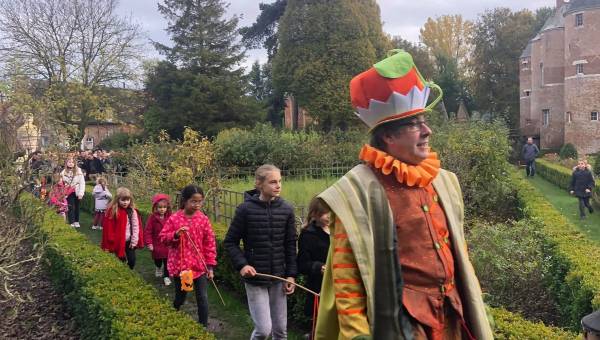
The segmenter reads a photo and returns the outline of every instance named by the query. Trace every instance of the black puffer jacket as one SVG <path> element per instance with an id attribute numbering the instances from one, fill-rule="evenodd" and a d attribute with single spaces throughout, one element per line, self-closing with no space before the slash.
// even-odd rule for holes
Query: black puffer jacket
<path id="1" fill-rule="evenodd" d="M 239 271 L 246 265 L 252 265 L 257 272 L 282 277 L 297 277 L 296 252 L 296 246 L 297 236 L 296 232 L 294 210 L 292 206 L 280 198 L 267 202 L 261 201 L 257 189 L 245 193 L 245 202 L 238 206 L 223 243 L 232 261 L 234 267 Z M 254 278 L 245 278 L 246 282 L 258 285 L 270 284 L 273 280 L 256 277 Z M 240 240 L 243 240 L 243 251 L 240 245 Z"/>
<path id="2" fill-rule="evenodd" d="M 580 170 L 582 169 L 578 168 L 573 172 L 571 182 L 569 187 L 569 191 L 574 191 L 575 197 L 590 197 L 595 185 L 593 176 L 591 172 L 587 169 Z M 588 188 L 590 192 L 584 191 Z"/>
<path id="3" fill-rule="evenodd" d="M 300 273 L 304 274 L 306 278 L 306 287 L 320 294 L 323 277 L 321 267 L 325 265 L 330 244 L 330 235 L 324 231 L 322 227 L 318 225 L 316 221 L 312 221 L 300 234 L 298 244 L 298 265 Z M 307 295 L 305 306 L 305 315 L 310 316 L 313 314 L 313 307 L 314 299 L 312 295 Z"/>

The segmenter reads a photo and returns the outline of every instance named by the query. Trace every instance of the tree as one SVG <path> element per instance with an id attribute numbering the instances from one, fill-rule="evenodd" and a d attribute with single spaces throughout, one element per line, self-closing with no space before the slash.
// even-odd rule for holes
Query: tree
<path id="1" fill-rule="evenodd" d="M 284 14 L 280 21 L 279 30 L 279 48 L 273 60 L 273 76 L 274 88 L 280 93 L 292 93 L 300 105 L 308 110 L 311 116 L 317 120 L 320 128 L 326 130 L 336 126 L 344 128 L 353 121 L 358 121 L 353 116 L 349 98 L 349 83 L 353 76 L 367 69 L 383 55 L 389 46 L 389 41 L 382 31 L 379 7 L 373 0 L 337 0 L 325 2 L 319 2 L 304 0 L 289 0 Z"/>
<path id="2" fill-rule="evenodd" d="M 519 79 L 518 58 L 529 41 L 537 32 L 536 28 L 541 20 L 537 20 L 529 10 L 514 12 L 507 8 L 497 8 L 486 12 L 479 18 L 474 27 L 473 40 L 474 49 L 470 65 L 471 73 L 471 86 L 476 104 L 479 110 L 490 114 L 492 118 L 503 118 L 508 124 L 510 128 L 517 128 L 519 119 Z M 538 15 L 548 15 L 541 11 Z"/>
<path id="3" fill-rule="evenodd" d="M 86 123 L 101 110 L 89 95 L 98 92 L 100 87 L 113 85 L 123 81 L 133 80 L 136 75 L 135 60 L 139 57 L 140 51 L 138 40 L 141 36 L 140 27 L 128 18 L 122 18 L 116 15 L 117 0 L 72 0 L 68 1 L 46 0 L 0 0 L 0 22 L 1 32 L 0 55 L 3 61 L 11 65 L 16 61 L 22 74 L 30 78 L 45 80 L 50 107 L 54 119 L 67 118 L 63 122 L 71 127 L 73 141 L 78 142 L 83 135 Z M 86 105 L 82 104 L 82 98 L 87 96 Z M 103 113 L 111 112 L 103 109 Z M 8 72 L 15 72 L 14 68 Z"/>
<path id="4" fill-rule="evenodd" d="M 261 46 L 267 50 L 269 60 L 271 60 L 277 51 L 278 41 L 278 24 L 285 11 L 288 0 L 277 0 L 270 4 L 260 3 L 259 8 L 261 12 L 257 18 L 255 23 L 248 27 L 244 27 L 240 29 L 243 43 L 249 48 L 260 48 Z"/>
<path id="5" fill-rule="evenodd" d="M 224 19 L 225 11 L 228 6 L 221 0 L 164 0 L 164 4 L 159 3 L 158 8 L 161 13 L 169 22 L 166 30 L 174 43 L 172 47 L 158 43 L 154 43 L 155 48 L 161 53 L 165 55 L 171 63 L 196 73 L 213 74 L 233 72 L 241 74 L 239 63 L 246 57 L 241 45 L 237 40 L 237 28 L 239 19 L 236 15 L 229 19 Z"/>
<path id="6" fill-rule="evenodd" d="M 468 107 L 471 103 L 472 99 L 469 93 L 468 84 L 463 75 L 459 72 L 457 60 L 442 54 L 436 57 L 436 61 L 437 71 L 434 77 L 434 81 L 443 89 L 444 94 L 443 99 L 445 107 L 447 111 L 457 113 L 461 99 Z"/>
<path id="7" fill-rule="evenodd" d="M 146 76 L 145 87 L 153 101 L 144 116 L 144 125 L 149 133 L 156 134 L 164 129 L 175 138 L 182 138 L 185 125 L 206 135 L 215 135 L 220 129 L 237 126 L 248 126 L 259 120 L 263 120 L 258 102 L 253 98 L 246 96 L 248 85 L 239 64 L 245 56 L 241 46 L 236 40 L 238 18 L 224 19 L 226 5 L 220 0 L 165 0 L 164 4 L 159 5 L 159 9 L 169 21 L 167 31 L 171 37 L 174 46 L 169 47 L 161 44 L 155 44 L 156 48 L 167 56 L 167 60 L 159 63 L 149 69 Z"/>
<path id="8" fill-rule="evenodd" d="M 443 56 L 455 60 L 459 69 L 463 69 L 463 67 L 466 63 L 471 48 L 470 43 L 473 26 L 472 22 L 463 19 L 461 15 L 444 15 L 435 19 L 429 18 L 420 31 L 420 41 L 429 48 L 432 56 Z"/>

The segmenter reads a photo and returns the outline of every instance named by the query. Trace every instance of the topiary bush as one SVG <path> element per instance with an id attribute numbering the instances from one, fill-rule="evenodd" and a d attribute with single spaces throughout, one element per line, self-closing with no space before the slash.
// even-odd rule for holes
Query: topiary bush
<path id="1" fill-rule="evenodd" d="M 567 143 L 562 146 L 560 150 L 559 155 L 561 159 L 565 159 L 569 158 L 573 159 L 577 159 L 578 155 L 577 151 L 574 145 L 570 143 Z"/>
<path id="2" fill-rule="evenodd" d="M 493 224 L 479 221 L 467 229 L 466 237 L 469 245 L 471 258 L 484 292 L 486 303 L 494 307 L 502 307 L 525 316 L 528 320 L 539 320 L 551 324 L 557 324 L 558 307 L 553 297 L 546 287 L 546 273 L 548 264 L 543 252 L 544 248 L 542 231 L 543 227 L 540 221 L 525 218 L 519 221 Z"/>

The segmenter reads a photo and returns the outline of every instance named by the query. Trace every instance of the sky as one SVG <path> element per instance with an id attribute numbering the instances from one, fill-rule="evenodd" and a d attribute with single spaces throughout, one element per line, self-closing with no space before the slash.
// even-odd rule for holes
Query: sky
<path id="1" fill-rule="evenodd" d="M 412 42 L 418 42 L 420 29 L 429 17 L 433 18 L 448 14 L 460 14 L 466 19 L 475 20 L 479 14 L 496 7 L 508 7 L 514 11 L 526 8 L 532 10 L 546 6 L 555 6 L 557 0 L 423 0 L 419 1 L 411 0 L 377 0 L 381 10 L 384 31 L 394 36 L 398 35 Z M 141 25 L 146 35 L 145 53 L 148 58 L 161 58 L 148 41 L 152 40 L 169 45 L 169 38 L 165 31 L 168 24 L 158 11 L 157 6 L 158 0 L 121 0 L 118 9 L 118 13 L 123 16 L 131 16 L 133 20 Z M 224 0 L 230 3 L 227 12 L 227 16 L 237 15 L 241 17 L 239 26 L 249 26 L 254 22 L 259 13 L 259 2 L 270 3 L 275 0 Z M 244 65 L 247 67 L 257 60 L 261 62 L 266 62 L 266 52 L 262 50 L 249 50 Z"/>

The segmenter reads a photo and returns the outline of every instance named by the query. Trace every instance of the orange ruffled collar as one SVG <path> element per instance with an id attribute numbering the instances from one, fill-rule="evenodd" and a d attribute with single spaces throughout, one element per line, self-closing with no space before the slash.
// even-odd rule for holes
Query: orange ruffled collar
<path id="1" fill-rule="evenodd" d="M 396 179 L 400 184 L 404 183 L 410 187 L 417 186 L 421 188 L 426 187 L 432 182 L 440 171 L 441 163 L 435 152 L 430 152 L 428 158 L 417 165 L 409 165 L 380 150 L 369 145 L 365 144 L 360 152 L 359 159 L 380 170 L 385 176 L 394 173 Z"/>

